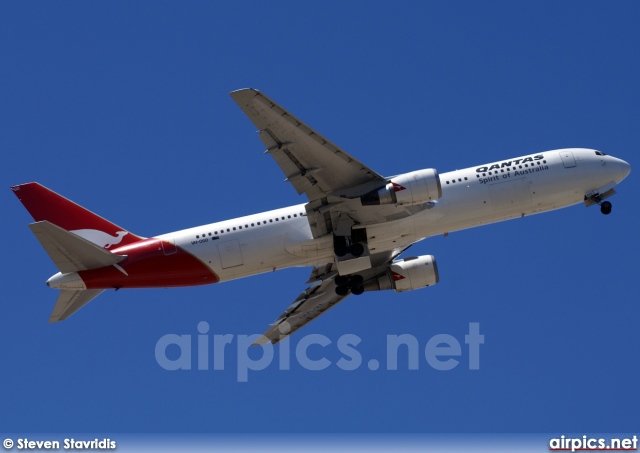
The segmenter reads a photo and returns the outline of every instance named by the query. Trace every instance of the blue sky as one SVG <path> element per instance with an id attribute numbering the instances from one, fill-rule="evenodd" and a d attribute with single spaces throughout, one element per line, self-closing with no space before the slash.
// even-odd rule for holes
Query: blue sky
<path id="1" fill-rule="evenodd" d="M 637 428 L 639 395 L 637 274 L 638 166 L 640 4 L 636 2 L 557 2 L 186 2 L 3 2 L 0 6 L 0 93 L 1 202 L 4 209 L 3 315 L 0 325 L 2 431 L 41 432 L 549 432 L 630 431 Z M 208 322 L 210 335 L 261 333 L 303 289 L 310 269 L 292 269 L 208 287 L 106 292 L 64 323 L 46 324 L 57 294 L 43 284 L 56 270 L 27 227 L 32 220 L 8 187 L 35 180 L 138 234 L 148 236 L 303 202 L 263 150 L 253 127 L 227 93 L 245 86 L 260 89 L 306 123 L 380 173 L 390 175 L 428 167 L 446 171 L 561 147 L 591 147 L 629 161 L 635 169 L 619 188 L 610 217 L 580 206 L 426 240 L 413 248 L 412 253 L 436 255 L 442 280 L 432 288 L 401 294 L 381 292 L 347 300 L 291 338 L 292 351 L 305 334 L 323 334 L 333 342 L 329 347 L 311 346 L 308 355 L 333 362 L 325 371 L 309 371 L 292 360 L 291 370 L 278 370 L 278 355 L 267 369 L 249 373 L 248 382 L 237 382 L 237 340 L 233 340 L 223 370 L 165 370 L 155 361 L 155 344 L 166 334 L 198 335 L 197 323 Z M 433 370 L 421 354 L 418 370 L 408 370 L 403 355 L 397 371 L 367 369 L 369 358 L 384 360 L 386 335 L 413 334 L 422 349 L 433 335 L 450 334 L 463 345 L 459 366 L 450 371 Z M 345 333 L 359 336 L 363 365 L 352 372 L 339 369 L 336 342 Z M 478 323 L 486 341 L 481 347 L 479 370 L 469 370 L 464 339 L 471 323 Z"/>

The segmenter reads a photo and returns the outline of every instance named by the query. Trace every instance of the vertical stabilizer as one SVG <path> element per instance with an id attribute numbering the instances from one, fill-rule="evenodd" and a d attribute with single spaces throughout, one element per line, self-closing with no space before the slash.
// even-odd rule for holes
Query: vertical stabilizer
<path id="1" fill-rule="evenodd" d="M 32 182 L 11 187 L 15 194 L 32 216 L 36 222 L 47 221 L 61 228 L 77 235 L 97 245 L 102 248 L 109 249 L 139 241 L 141 237 L 137 236 L 58 194 L 36 182 Z"/>

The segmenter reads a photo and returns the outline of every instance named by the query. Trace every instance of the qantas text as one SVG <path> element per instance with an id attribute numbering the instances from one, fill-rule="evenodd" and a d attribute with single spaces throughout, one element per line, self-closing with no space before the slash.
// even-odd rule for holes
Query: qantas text
<path id="1" fill-rule="evenodd" d="M 480 173 L 505 168 L 521 164 L 532 162 L 544 159 L 544 155 L 538 155 L 531 157 L 525 157 L 525 158 L 506 161 L 488 166 L 478 167 L 475 172 Z"/>

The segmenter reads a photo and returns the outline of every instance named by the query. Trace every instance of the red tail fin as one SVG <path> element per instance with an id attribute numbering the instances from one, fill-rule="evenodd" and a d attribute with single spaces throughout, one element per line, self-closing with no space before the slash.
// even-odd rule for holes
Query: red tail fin
<path id="1" fill-rule="evenodd" d="M 32 182 L 11 187 L 18 198 L 36 221 L 48 221 L 64 229 L 74 233 L 100 246 L 108 249 L 115 245 L 122 246 L 138 241 L 142 238 L 133 234 L 35 182 Z"/>

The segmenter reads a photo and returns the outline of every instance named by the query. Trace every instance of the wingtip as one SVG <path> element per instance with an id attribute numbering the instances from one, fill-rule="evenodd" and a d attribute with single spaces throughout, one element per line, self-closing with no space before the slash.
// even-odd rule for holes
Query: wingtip
<path id="1" fill-rule="evenodd" d="M 252 88 L 243 88 L 241 89 L 235 90 L 230 92 L 229 94 L 233 97 L 236 95 L 248 92 L 253 92 L 257 94 L 261 92 L 260 91 L 256 89 Z"/>
<path id="2" fill-rule="evenodd" d="M 268 343 L 272 343 L 271 339 L 264 335 L 259 335 L 261 336 L 257 338 L 255 342 L 250 345 L 252 346 L 261 346 Z"/>

